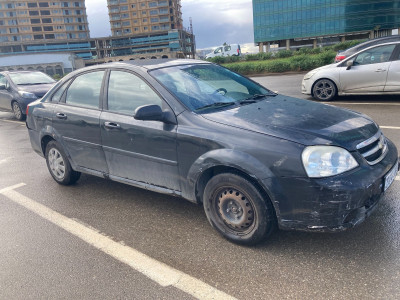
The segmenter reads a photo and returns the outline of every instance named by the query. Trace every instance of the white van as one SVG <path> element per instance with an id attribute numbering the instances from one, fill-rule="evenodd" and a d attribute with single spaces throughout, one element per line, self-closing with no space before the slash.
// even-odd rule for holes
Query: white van
<path id="1" fill-rule="evenodd" d="M 218 56 L 240 56 L 241 54 L 241 49 L 239 44 L 232 44 L 230 45 L 224 45 L 217 48 L 212 52 L 206 55 L 206 59 Z"/>

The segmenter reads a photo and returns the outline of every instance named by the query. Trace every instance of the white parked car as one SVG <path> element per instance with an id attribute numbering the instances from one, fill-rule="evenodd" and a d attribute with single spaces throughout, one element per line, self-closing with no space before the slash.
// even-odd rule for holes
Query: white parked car
<path id="1" fill-rule="evenodd" d="M 333 100 L 336 96 L 349 95 L 363 95 L 400 94 L 400 42 L 392 42 L 373 46 L 356 53 L 352 55 L 340 62 L 318 68 L 307 73 L 304 77 L 302 83 L 302 94 L 312 95 L 316 99 L 322 101 L 328 101 Z"/>
<path id="2" fill-rule="evenodd" d="M 241 54 L 241 49 L 239 44 L 232 44 L 230 45 L 224 45 L 217 48 L 212 52 L 206 55 L 206 59 L 218 56 L 240 56 Z"/>

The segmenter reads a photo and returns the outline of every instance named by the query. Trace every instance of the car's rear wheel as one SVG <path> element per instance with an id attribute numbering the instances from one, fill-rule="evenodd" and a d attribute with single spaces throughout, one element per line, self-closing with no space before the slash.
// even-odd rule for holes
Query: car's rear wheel
<path id="1" fill-rule="evenodd" d="M 333 81 L 332 81 L 328 79 L 320 79 L 314 84 L 312 92 L 314 98 L 320 101 L 329 101 L 333 100 L 336 96 L 337 94 L 337 90 L 336 86 Z"/>
<path id="2" fill-rule="evenodd" d="M 272 204 L 269 199 L 265 199 L 257 188 L 253 184 L 243 177 L 229 173 L 224 173 L 215 176 L 209 180 L 205 188 L 203 199 L 204 210 L 211 225 L 223 236 L 227 239 L 235 243 L 249 245 L 253 245 L 266 239 L 272 233 L 276 226 L 276 220 L 274 210 Z"/>
<path id="3" fill-rule="evenodd" d="M 75 183 L 80 177 L 81 173 L 73 170 L 65 153 L 60 145 L 55 141 L 50 141 L 47 145 L 45 154 L 47 166 L 51 175 L 57 183 L 64 185 L 69 185 Z"/>
<path id="4" fill-rule="evenodd" d="M 15 100 L 12 104 L 12 110 L 14 115 L 17 120 L 21 121 L 25 119 L 25 115 L 24 115 L 20 106 L 18 102 L 16 101 Z"/>

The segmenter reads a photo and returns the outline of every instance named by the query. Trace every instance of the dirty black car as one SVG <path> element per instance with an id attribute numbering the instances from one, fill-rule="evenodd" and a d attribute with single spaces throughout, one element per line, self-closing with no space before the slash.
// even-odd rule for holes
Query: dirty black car
<path id="1" fill-rule="evenodd" d="M 149 61 L 113 63 L 86 68 L 74 72 L 64 78 L 42 99 L 32 103 L 28 108 L 27 125 L 33 149 L 46 159 L 49 171 L 57 183 L 66 185 L 75 183 L 83 172 L 154 191 L 182 197 L 190 201 L 203 204 L 208 220 L 217 231 L 230 241 L 243 244 L 254 244 L 265 240 L 275 228 L 314 231 L 339 231 L 355 226 L 365 219 L 373 210 L 381 197 L 392 183 L 398 171 L 398 154 L 395 145 L 383 135 L 378 125 L 368 117 L 359 113 L 323 104 L 276 94 L 245 77 L 213 64 L 194 60 L 153 60 Z"/>
<path id="2" fill-rule="evenodd" d="M 0 111 L 12 111 L 17 120 L 21 120 L 25 119 L 25 111 L 28 104 L 44 96 L 47 91 L 55 84 L 55 80 L 47 75 L 39 71 L 4 71 L 0 73 Z"/>

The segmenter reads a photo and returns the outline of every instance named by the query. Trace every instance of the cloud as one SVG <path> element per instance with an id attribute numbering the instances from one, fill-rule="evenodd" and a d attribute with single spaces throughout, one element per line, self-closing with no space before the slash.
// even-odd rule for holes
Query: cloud
<path id="1" fill-rule="evenodd" d="M 220 45 L 225 42 L 230 43 L 250 43 L 254 41 L 253 30 L 252 0 L 222 0 L 218 1 L 212 0 L 182 0 L 182 10 L 185 27 L 188 26 L 190 17 L 192 18 L 194 31 L 198 48 L 206 48 Z"/>
<path id="2" fill-rule="evenodd" d="M 189 26 L 189 18 L 191 17 L 193 21 L 194 34 L 196 35 L 196 43 L 198 49 L 218 46 L 225 42 L 230 43 L 253 43 L 254 39 L 253 32 L 252 0 L 181 0 L 184 25 L 187 29 Z M 86 4 L 91 37 L 100 37 L 109 36 L 111 33 L 107 5 L 107 0 L 86 0 Z"/>
<path id="3" fill-rule="evenodd" d="M 109 20 L 107 4 L 107 0 L 85 0 L 86 5 L 88 18 L 90 33 L 90 37 L 103 37 L 111 35 L 111 32 Z"/>

